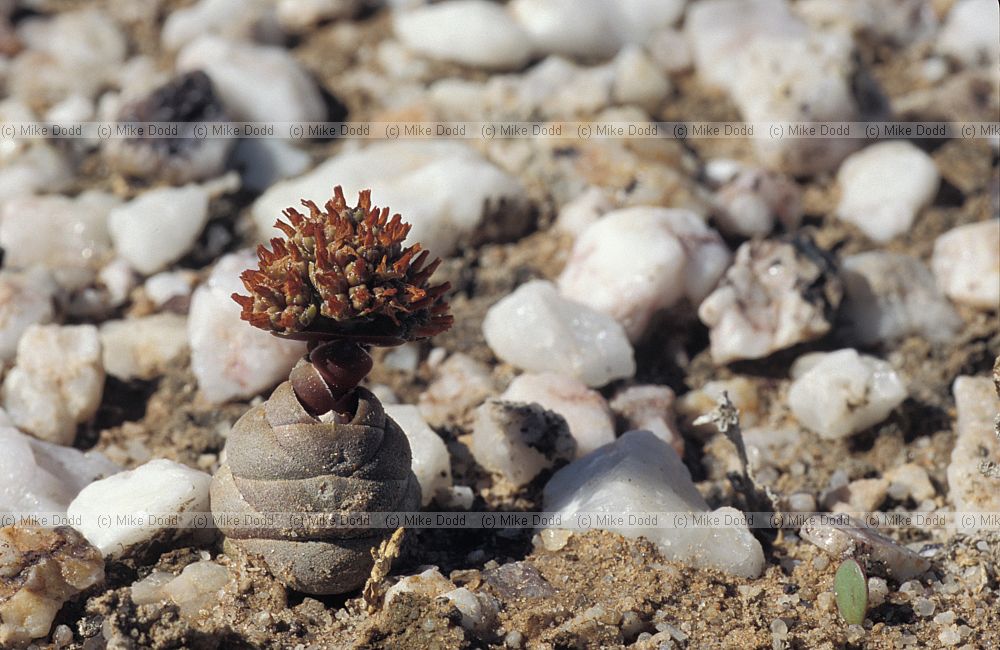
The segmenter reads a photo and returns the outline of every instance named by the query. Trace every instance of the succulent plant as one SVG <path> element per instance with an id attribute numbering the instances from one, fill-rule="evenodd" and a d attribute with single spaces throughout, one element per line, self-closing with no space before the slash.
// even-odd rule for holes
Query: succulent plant
<path id="1" fill-rule="evenodd" d="M 305 200 L 308 216 L 289 208 L 277 226 L 285 235 L 258 249 L 259 266 L 240 275 L 250 295 L 233 294 L 247 322 L 280 337 L 308 340 L 308 354 L 266 401 L 250 410 L 234 425 L 226 444 L 227 460 L 213 479 L 211 494 L 217 523 L 231 544 L 262 558 L 275 575 L 295 589 L 316 594 L 342 593 L 362 586 L 373 564 L 371 552 L 392 530 L 328 528 L 301 517 L 285 528 L 232 526 L 221 513 L 255 516 L 267 512 L 310 514 L 414 510 L 420 506 L 420 488 L 411 469 L 411 453 L 406 436 L 373 394 L 358 385 L 372 367 L 367 345 L 392 345 L 428 337 L 447 329 L 452 321 L 444 296 L 448 284 L 430 285 L 428 280 L 439 264 L 417 245 L 403 246 L 410 227 L 400 217 L 371 205 L 370 191 L 362 191 L 357 206 L 348 206 L 339 185 L 323 209 Z"/>

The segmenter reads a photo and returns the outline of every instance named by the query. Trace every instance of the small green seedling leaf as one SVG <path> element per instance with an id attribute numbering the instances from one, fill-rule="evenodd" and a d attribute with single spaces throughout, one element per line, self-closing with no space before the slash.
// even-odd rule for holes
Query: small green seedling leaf
<path id="1" fill-rule="evenodd" d="M 847 559 L 840 564 L 835 575 L 834 586 L 836 601 L 841 617 L 849 624 L 862 624 L 868 608 L 868 592 L 867 579 L 863 570 L 859 563 L 853 559 Z"/>

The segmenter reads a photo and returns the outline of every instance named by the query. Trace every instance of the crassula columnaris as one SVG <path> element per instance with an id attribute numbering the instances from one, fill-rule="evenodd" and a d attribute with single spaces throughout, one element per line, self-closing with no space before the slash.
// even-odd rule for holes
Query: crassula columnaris
<path id="1" fill-rule="evenodd" d="M 420 503 L 420 488 L 411 469 L 411 453 L 406 437 L 372 393 L 358 385 L 373 366 L 366 348 L 371 345 L 395 345 L 428 337 L 446 330 L 453 321 L 443 296 L 449 285 L 428 283 L 440 260 L 429 261 L 419 244 L 403 246 L 410 227 L 399 216 L 373 206 L 369 190 L 361 192 L 356 206 L 348 206 L 340 186 L 323 208 L 304 200 L 308 215 L 289 208 L 276 226 L 286 235 L 258 248 L 259 266 L 240 275 L 249 295 L 234 294 L 244 320 L 277 336 L 308 341 L 308 353 L 266 402 L 250 410 L 236 423 L 226 443 L 227 459 L 212 483 L 212 509 L 229 543 L 262 558 L 275 575 L 297 590 L 317 594 L 343 593 L 360 587 L 372 566 L 371 550 L 393 531 L 373 528 L 330 528 L 307 521 L 287 526 L 231 526 L 221 513 L 330 513 L 416 510 Z"/>

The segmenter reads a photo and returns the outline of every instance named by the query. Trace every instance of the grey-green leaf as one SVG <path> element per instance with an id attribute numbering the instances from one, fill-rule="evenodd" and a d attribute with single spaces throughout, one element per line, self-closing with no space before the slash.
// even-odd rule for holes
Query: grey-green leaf
<path id="1" fill-rule="evenodd" d="M 859 563 L 853 559 L 847 559 L 840 564 L 835 575 L 834 588 L 837 605 L 842 618 L 849 624 L 862 624 L 868 608 L 868 594 L 867 579 L 863 570 Z"/>

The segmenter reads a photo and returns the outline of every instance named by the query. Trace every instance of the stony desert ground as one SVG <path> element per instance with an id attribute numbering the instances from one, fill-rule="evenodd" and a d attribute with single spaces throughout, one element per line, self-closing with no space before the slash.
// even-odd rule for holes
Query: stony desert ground
<path id="1" fill-rule="evenodd" d="M 803 649 L 1000 648 L 1000 328 L 1000 11 L 991 0 L 620 0 L 196 0 L 0 0 L 0 646 L 4 648 L 720 648 Z M 263 559 L 207 526 L 182 530 L 152 519 L 130 528 L 100 524 L 100 517 L 209 513 L 211 477 L 227 466 L 226 444 L 242 415 L 265 401 L 307 349 L 244 323 L 231 296 L 285 208 L 328 200 L 337 184 L 352 204 L 360 189 L 413 225 L 408 237 L 443 259 L 433 278 L 449 282 L 453 327 L 429 339 L 373 349 L 374 366 L 364 383 L 406 435 L 425 511 L 455 516 L 509 513 L 689 513 L 693 515 L 856 513 L 881 518 L 878 533 L 813 519 L 805 525 L 681 528 L 609 521 L 586 526 L 409 527 L 386 553 L 370 594 L 311 595 L 286 587 Z M 843 620 L 834 591 L 834 573 L 846 557 L 861 561 L 869 600 L 858 625 Z M 881 125 L 865 137 L 765 135 L 760 124 Z M 153 137 L 135 128 L 158 123 L 217 127 L 210 137 Z M 739 413 L 725 431 L 706 419 L 724 393 Z M 734 125 L 736 134 L 675 130 L 692 123 Z M 35 515 L 68 524 L 55 529 L 30 526 Z"/>

